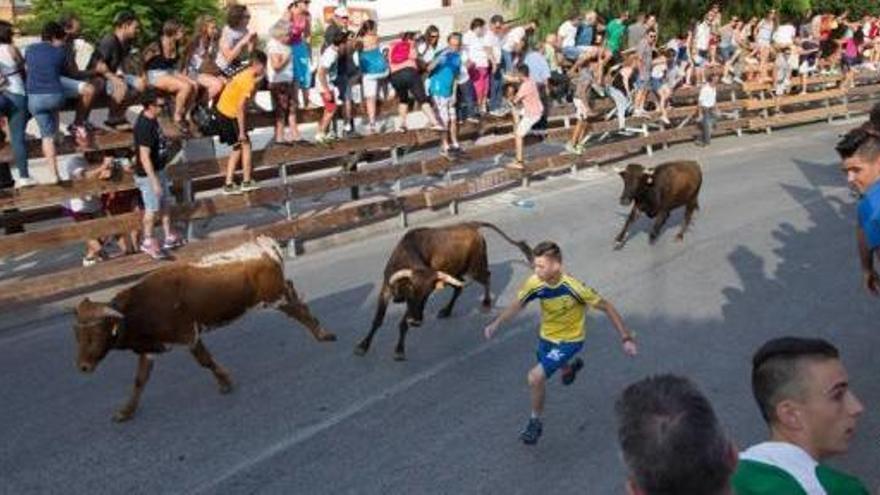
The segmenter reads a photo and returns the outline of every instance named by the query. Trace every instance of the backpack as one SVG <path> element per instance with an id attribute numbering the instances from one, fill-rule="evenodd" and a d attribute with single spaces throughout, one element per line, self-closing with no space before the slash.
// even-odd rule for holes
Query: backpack
<path id="1" fill-rule="evenodd" d="M 389 54 L 389 59 L 392 64 L 398 64 L 406 62 L 409 58 L 411 49 L 411 43 L 401 40 L 394 43 L 391 47 Z"/>

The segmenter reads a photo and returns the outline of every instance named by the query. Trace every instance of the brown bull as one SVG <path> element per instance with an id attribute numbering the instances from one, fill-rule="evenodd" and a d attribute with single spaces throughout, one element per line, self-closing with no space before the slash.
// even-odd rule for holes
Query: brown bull
<path id="1" fill-rule="evenodd" d="M 514 241 L 494 225 L 481 222 L 470 222 L 439 228 L 420 228 L 411 230 L 405 234 L 392 253 L 386 266 L 376 312 L 370 331 L 354 350 L 357 355 L 365 355 L 377 330 L 382 325 L 388 304 L 392 300 L 397 303 L 406 302 L 407 309 L 399 324 L 399 336 L 394 355 L 395 360 L 405 360 L 405 339 L 409 326 L 421 326 L 425 304 L 432 293 L 448 284 L 454 291 L 448 303 L 438 314 L 438 318 L 450 317 L 454 305 L 462 290 L 463 285 L 462 278 L 466 275 L 484 286 L 483 307 L 488 310 L 491 306 L 490 277 L 485 240 L 478 228 L 489 228 L 501 235 L 504 239 L 519 248 L 531 263 L 531 251 L 525 241 Z"/>
<path id="2" fill-rule="evenodd" d="M 320 341 L 333 341 L 336 337 L 324 329 L 297 295 L 291 282 L 285 279 L 282 253 L 276 242 L 267 237 L 260 237 L 233 250 L 208 256 L 197 263 L 170 266 L 151 273 L 135 285 L 120 292 L 108 303 L 93 302 L 87 298 L 80 302 L 76 309 L 75 333 L 78 346 L 77 367 L 83 372 L 92 372 L 110 350 L 131 350 L 139 356 L 137 373 L 132 394 L 127 403 L 113 416 L 117 422 L 131 418 L 137 408 L 142 391 L 150 376 L 154 355 L 169 350 L 171 345 L 187 345 L 199 364 L 213 372 L 222 393 L 230 392 L 232 383 L 229 373 L 215 361 L 200 339 L 203 332 L 230 323 L 255 306 L 270 305 L 299 321 Z"/>
<path id="3" fill-rule="evenodd" d="M 640 164 L 629 164 L 620 174 L 624 183 L 624 189 L 620 199 L 621 205 L 625 206 L 634 203 L 631 211 L 620 233 L 616 238 L 616 248 L 621 248 L 625 244 L 628 229 L 638 216 L 640 211 L 655 219 L 650 235 L 650 243 L 655 242 L 671 211 L 682 206 L 686 207 L 684 221 L 676 240 L 681 241 L 692 220 L 693 214 L 699 207 L 698 198 L 702 182 L 701 166 L 695 161 L 683 160 L 663 163 L 652 169 L 646 169 Z"/>

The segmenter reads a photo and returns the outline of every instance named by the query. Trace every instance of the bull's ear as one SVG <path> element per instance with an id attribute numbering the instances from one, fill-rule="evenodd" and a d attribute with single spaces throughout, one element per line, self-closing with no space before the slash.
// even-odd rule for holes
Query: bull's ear
<path id="1" fill-rule="evenodd" d="M 652 185 L 654 182 L 653 176 L 649 174 L 646 174 L 646 184 L 648 185 Z"/>
<path id="2" fill-rule="evenodd" d="M 435 283 L 434 290 L 437 291 L 443 290 L 445 287 L 445 282 L 441 280 L 436 280 Z"/>

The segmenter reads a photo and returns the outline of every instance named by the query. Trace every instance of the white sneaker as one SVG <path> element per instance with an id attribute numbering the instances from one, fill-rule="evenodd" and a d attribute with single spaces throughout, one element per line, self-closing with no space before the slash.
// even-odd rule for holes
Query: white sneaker
<path id="1" fill-rule="evenodd" d="M 20 178 L 17 180 L 15 182 L 16 187 L 21 188 L 36 186 L 38 183 L 34 178 L 30 177 Z"/>

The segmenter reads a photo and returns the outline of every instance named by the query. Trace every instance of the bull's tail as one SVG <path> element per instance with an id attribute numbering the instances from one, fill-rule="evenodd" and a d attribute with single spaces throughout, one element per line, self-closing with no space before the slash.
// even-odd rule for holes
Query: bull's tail
<path id="1" fill-rule="evenodd" d="M 497 233 L 505 240 L 519 249 L 526 258 L 529 263 L 531 264 L 533 260 L 532 250 L 525 240 L 517 241 L 508 236 L 505 232 L 493 224 L 486 222 L 473 222 L 479 228 L 489 228 Z"/>

